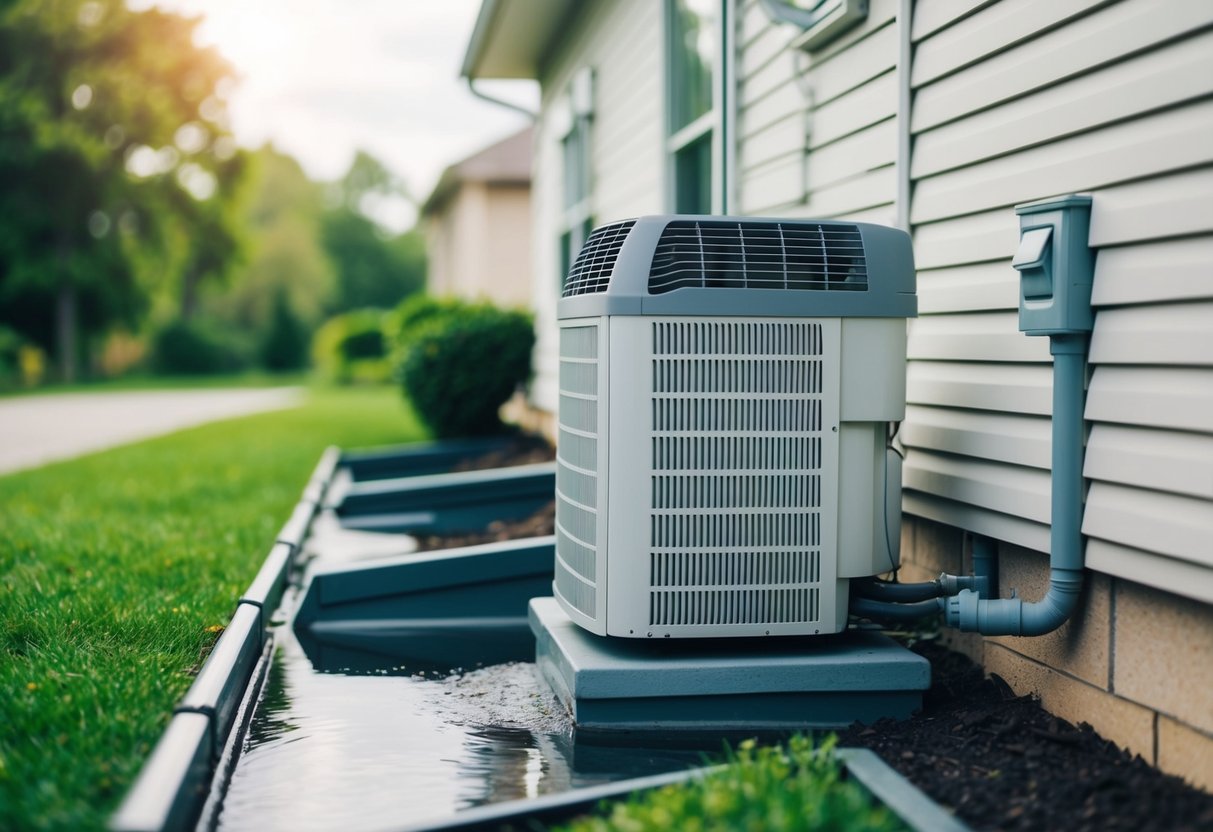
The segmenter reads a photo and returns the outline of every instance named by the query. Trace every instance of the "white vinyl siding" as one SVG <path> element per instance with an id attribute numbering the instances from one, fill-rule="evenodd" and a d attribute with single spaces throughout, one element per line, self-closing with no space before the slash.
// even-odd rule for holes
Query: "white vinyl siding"
<path id="1" fill-rule="evenodd" d="M 788 46 L 800 31 L 796 27 L 772 23 L 756 0 L 739 3 L 737 67 L 737 174 L 738 214 L 847 219 L 895 223 L 897 133 L 897 0 L 873 0 L 867 20 L 821 50 L 806 54 Z"/>
<path id="2" fill-rule="evenodd" d="M 557 40 L 557 50 L 546 63 L 540 79 L 543 91 L 542 114 L 536 130 L 536 160 L 533 190 L 535 226 L 533 230 L 535 269 L 533 304 L 536 316 L 535 376 L 530 394 L 535 405 L 554 413 L 557 407 L 556 380 L 557 368 L 556 305 L 564 275 L 560 275 L 559 240 L 563 194 L 561 141 L 566 124 L 560 111 L 574 73 L 584 66 L 594 71 L 593 115 L 589 128 L 590 168 L 590 213 L 597 225 L 624 218 L 663 211 L 664 127 L 662 4 L 648 0 L 614 0 L 584 4 L 570 29 Z"/>
<path id="3" fill-rule="evenodd" d="M 910 215 L 919 275 L 920 316 L 910 326 L 905 480 L 907 512 L 1047 551 L 1049 514 L 1049 421 L 1052 377 L 1047 339 L 1026 337 L 1017 328 L 1018 277 L 1009 262 L 1018 238 L 1017 203 L 1076 191 L 1094 196 L 1090 242 L 1098 250 L 1093 301 L 1097 309 L 1086 414 L 1090 427 L 1085 472 L 1090 484 L 1083 528 L 1090 568 L 1213 603 L 1213 5 L 1183 2 L 1063 0 L 987 3 L 923 0 L 915 4 Z"/>

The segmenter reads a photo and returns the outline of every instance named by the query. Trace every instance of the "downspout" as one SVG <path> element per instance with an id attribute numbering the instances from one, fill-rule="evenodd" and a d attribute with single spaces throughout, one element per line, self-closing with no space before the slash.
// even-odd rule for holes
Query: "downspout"
<path id="1" fill-rule="evenodd" d="M 898 90 L 896 171 L 897 181 L 896 204 L 896 226 L 912 234 L 910 219 L 910 202 L 912 187 L 910 168 L 912 145 L 911 113 L 913 92 L 911 74 L 913 50 L 912 27 L 913 0 L 900 0 L 897 15 L 899 46 L 897 69 Z"/>

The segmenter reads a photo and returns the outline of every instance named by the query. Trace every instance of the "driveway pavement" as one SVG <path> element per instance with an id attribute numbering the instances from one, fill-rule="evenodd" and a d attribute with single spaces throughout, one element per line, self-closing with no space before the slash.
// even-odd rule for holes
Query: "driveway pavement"
<path id="1" fill-rule="evenodd" d="M 0 475 L 213 421 L 297 405 L 303 396 L 300 388 L 273 388 L 269 389 L 225 389 L 51 394 L 0 399 Z"/>

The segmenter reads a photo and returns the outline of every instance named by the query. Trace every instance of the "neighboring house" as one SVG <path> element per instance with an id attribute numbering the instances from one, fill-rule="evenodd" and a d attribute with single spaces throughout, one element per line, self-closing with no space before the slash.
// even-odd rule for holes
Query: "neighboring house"
<path id="1" fill-rule="evenodd" d="M 528 127 L 445 169 L 421 210 L 427 243 L 428 266 L 427 289 L 431 295 L 486 299 L 503 306 L 529 306 L 532 288 L 530 187 L 532 155 L 532 130 Z"/>
<path id="2" fill-rule="evenodd" d="M 1086 592 L 1075 620 L 1050 636 L 1035 639 L 954 637 L 951 642 L 1065 719 L 1090 723 L 1108 739 L 1195 783 L 1213 789 L 1213 128 L 1213 4 L 1140 0 L 873 0 L 861 23 L 807 52 L 795 43 L 805 32 L 768 16 L 779 0 L 612 0 L 605 2 L 486 0 L 463 67 L 469 78 L 537 78 L 542 88 L 534 180 L 534 295 L 539 337 L 534 403 L 550 410 L 556 406 L 555 308 L 564 268 L 590 226 L 644 213 L 703 212 L 849 219 L 903 226 L 913 234 L 921 315 L 909 326 L 903 557 L 902 579 L 919 580 L 968 567 L 966 529 L 999 539 L 1003 593 L 1014 585 L 1035 600 L 1045 589 L 1049 532 L 1051 367 L 1047 338 L 1028 338 L 1017 329 L 1018 276 L 1009 264 L 1019 236 L 1014 204 L 1075 191 L 1094 197 L 1090 242 L 1097 254 L 1087 408 Z"/>

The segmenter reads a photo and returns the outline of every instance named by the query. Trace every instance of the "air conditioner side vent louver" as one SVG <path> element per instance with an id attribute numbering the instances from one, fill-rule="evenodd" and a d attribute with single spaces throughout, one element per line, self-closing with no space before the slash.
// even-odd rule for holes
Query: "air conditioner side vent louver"
<path id="1" fill-rule="evenodd" d="M 601 293 L 606 291 L 610 277 L 624 242 L 635 223 L 633 219 L 598 227 L 590 234 L 572 265 L 564 283 L 562 297 Z"/>
<path id="2" fill-rule="evenodd" d="M 663 231 L 656 246 L 649 274 L 648 293 L 656 295 L 687 287 L 716 288 L 789 289 L 825 291 L 866 291 L 868 287 L 867 266 L 862 236 L 858 226 L 842 223 L 770 222 L 683 220 L 670 222 Z"/>

